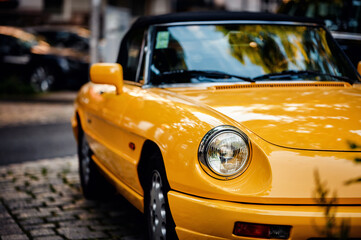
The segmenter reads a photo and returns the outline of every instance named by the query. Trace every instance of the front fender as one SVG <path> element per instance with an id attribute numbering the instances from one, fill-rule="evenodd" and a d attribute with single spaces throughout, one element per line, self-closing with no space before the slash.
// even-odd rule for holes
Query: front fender
<path id="1" fill-rule="evenodd" d="M 168 180 L 171 188 L 177 191 L 208 198 L 228 199 L 231 194 L 233 200 L 240 199 L 241 196 L 261 196 L 267 193 L 271 186 L 271 172 L 269 163 L 265 155 L 254 140 L 258 138 L 252 134 L 252 133 L 233 120 L 203 105 L 191 101 L 172 92 L 160 89 L 142 89 L 137 94 L 139 96 L 134 98 L 125 113 L 121 124 L 126 130 L 151 141 L 155 142 L 161 150 Z M 251 162 L 246 172 L 236 179 L 225 181 L 216 179 L 208 175 L 201 167 L 198 160 L 198 148 L 202 139 L 208 131 L 219 125 L 232 125 L 237 127 L 248 135 L 251 139 L 253 152 Z"/>

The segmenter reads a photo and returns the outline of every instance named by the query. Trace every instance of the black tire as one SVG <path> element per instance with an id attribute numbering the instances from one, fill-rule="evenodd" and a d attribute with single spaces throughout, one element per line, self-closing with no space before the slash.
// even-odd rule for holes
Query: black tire
<path id="1" fill-rule="evenodd" d="M 107 182 L 104 176 L 100 172 L 97 165 L 92 159 L 92 152 L 87 141 L 83 131 L 80 128 L 79 133 L 78 149 L 79 169 L 80 181 L 82 190 L 84 197 L 91 200 L 107 198 L 114 194 L 115 190 L 111 184 Z"/>
<path id="2" fill-rule="evenodd" d="M 170 188 L 166 175 L 164 167 L 162 158 L 160 153 L 153 155 L 150 161 L 153 164 L 149 168 L 146 181 L 147 185 L 145 192 L 145 196 L 144 200 L 146 224 L 148 237 L 149 240 L 169 240 L 178 239 L 175 229 L 175 224 L 169 207 L 167 194 Z"/>
<path id="3" fill-rule="evenodd" d="M 33 71 L 31 72 L 29 82 L 30 80 L 30 84 L 34 91 L 39 92 L 47 92 L 53 89 L 53 88 L 55 84 L 55 76 L 54 72 L 50 67 L 41 65 L 37 65 L 39 66 L 34 67 Z"/>

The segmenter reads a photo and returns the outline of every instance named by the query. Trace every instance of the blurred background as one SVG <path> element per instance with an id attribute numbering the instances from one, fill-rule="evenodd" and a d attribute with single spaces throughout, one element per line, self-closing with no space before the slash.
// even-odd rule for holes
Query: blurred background
<path id="1" fill-rule="evenodd" d="M 240 11 L 277 12 L 297 16 L 322 19 L 349 56 L 352 62 L 356 67 L 361 55 L 361 0 L 292 0 L 159 0 L 0 0 L 0 68 L 7 69 L 6 73 L 0 70 L 0 93 L 9 93 L 18 91 L 31 92 L 46 92 L 50 90 L 64 89 L 77 90 L 83 84 L 88 81 L 88 73 L 89 63 L 100 62 L 115 62 L 117 55 L 120 41 L 131 24 L 138 16 L 163 14 L 175 12 L 217 10 Z M 19 83 L 27 83 L 28 86 L 13 86 Z M 11 81 L 4 82 L 4 78 Z"/>

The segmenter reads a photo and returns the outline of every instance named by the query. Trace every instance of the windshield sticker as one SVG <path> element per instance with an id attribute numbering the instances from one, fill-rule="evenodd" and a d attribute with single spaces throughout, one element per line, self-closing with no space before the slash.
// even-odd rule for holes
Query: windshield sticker
<path id="1" fill-rule="evenodd" d="M 161 31 L 157 33 L 157 37 L 156 44 L 155 48 L 158 49 L 163 49 L 168 48 L 169 38 L 169 32 L 167 31 Z"/>

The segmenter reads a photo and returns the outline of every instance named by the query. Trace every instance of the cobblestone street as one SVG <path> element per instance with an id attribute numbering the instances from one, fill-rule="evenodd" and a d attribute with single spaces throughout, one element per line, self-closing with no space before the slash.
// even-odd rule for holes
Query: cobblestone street
<path id="1" fill-rule="evenodd" d="M 81 194 L 78 175 L 78 165 L 76 156 L 71 157 L 43 160 L 19 164 L 8 165 L 0 168 L 0 238 L 4 240 L 41 239 L 47 240 L 68 239 L 142 239 L 144 230 L 143 215 L 123 198 L 119 195 L 106 200 L 96 201 L 85 200 Z"/>
<path id="2" fill-rule="evenodd" d="M 14 164 L 6 164 L 8 156 L 0 153 L 2 165 L 0 168 L 0 240 L 21 240 L 25 239 L 46 240 L 71 239 L 143 239 L 144 231 L 143 215 L 123 198 L 117 195 L 105 200 L 93 201 L 85 200 L 81 193 L 78 174 L 78 161 L 76 155 L 32 161 Z M 35 126 L 42 131 L 50 124 L 69 124 L 69 130 L 71 134 L 70 119 L 73 112 L 73 100 L 76 94 L 72 92 L 56 92 L 43 95 L 30 99 L 0 100 L 0 129 L 6 129 L 10 136 L 15 134 L 14 130 Z M 16 151 L 25 151 L 25 146 L 21 146 Z M 52 132 L 53 137 L 60 142 L 60 138 Z M 14 138 L 10 140 L 18 142 L 22 139 Z M 1 141 L 11 141 L 3 136 Z M 57 146 L 61 151 L 63 146 Z M 45 148 L 40 151 L 50 151 Z"/>

